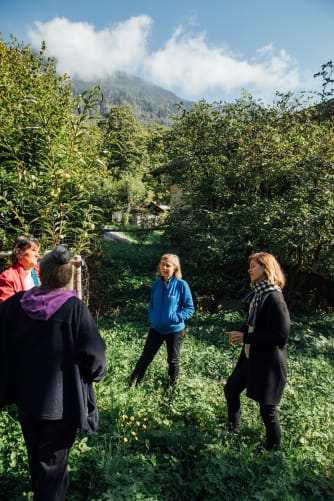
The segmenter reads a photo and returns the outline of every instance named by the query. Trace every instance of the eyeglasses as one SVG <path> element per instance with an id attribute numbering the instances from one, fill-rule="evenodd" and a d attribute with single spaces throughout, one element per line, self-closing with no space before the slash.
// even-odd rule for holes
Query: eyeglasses
<path id="1" fill-rule="evenodd" d="M 38 245 L 38 240 L 36 238 L 30 237 L 22 240 L 17 244 L 16 243 L 16 248 L 21 249 L 26 246 L 26 245 L 30 243 L 34 243 Z"/>

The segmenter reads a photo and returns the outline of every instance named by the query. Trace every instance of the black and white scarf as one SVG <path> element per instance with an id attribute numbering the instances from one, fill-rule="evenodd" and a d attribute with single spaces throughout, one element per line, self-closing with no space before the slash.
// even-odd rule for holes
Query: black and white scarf
<path id="1" fill-rule="evenodd" d="M 243 302 L 249 306 L 249 309 L 247 322 L 248 326 L 255 326 L 257 317 L 266 298 L 268 294 L 273 291 L 281 291 L 281 288 L 277 285 L 270 285 L 267 279 L 259 282 L 252 283 L 250 290 L 243 299 Z"/>

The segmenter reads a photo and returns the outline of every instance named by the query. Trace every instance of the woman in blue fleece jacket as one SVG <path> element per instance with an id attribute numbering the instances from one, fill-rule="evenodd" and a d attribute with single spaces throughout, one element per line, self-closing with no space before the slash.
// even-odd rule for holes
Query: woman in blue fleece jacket
<path id="1" fill-rule="evenodd" d="M 153 283 L 151 291 L 151 298 L 148 310 L 151 326 L 142 354 L 135 367 L 130 377 L 130 384 L 136 380 L 136 385 L 142 380 L 147 368 L 163 343 L 166 342 L 168 356 L 167 360 L 169 368 L 168 370 L 169 378 L 168 386 L 175 385 L 179 372 L 179 355 L 185 329 L 185 321 L 193 315 L 194 311 L 194 306 L 190 288 L 186 281 L 182 280 L 180 261 L 177 255 L 171 254 L 164 254 L 161 258 L 158 267 L 158 273 L 159 277 Z"/>

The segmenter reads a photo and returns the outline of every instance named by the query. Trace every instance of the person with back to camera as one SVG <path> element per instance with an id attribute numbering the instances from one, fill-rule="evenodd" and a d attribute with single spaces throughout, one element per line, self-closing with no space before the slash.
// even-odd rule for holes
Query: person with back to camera
<path id="1" fill-rule="evenodd" d="M 245 296 L 244 301 L 249 307 L 247 322 L 239 331 L 231 331 L 227 333 L 232 344 L 244 343 L 243 347 L 236 366 L 228 379 L 224 389 L 227 404 L 229 424 L 231 431 L 239 432 L 240 426 L 240 418 L 241 412 L 240 395 L 245 388 L 247 396 L 259 403 L 260 413 L 265 426 L 266 434 L 265 448 L 269 450 L 279 449 L 281 438 L 281 430 L 277 412 L 277 406 L 281 399 L 286 382 L 287 350 L 286 346 L 290 329 L 290 315 L 282 293 L 285 282 L 285 277 L 275 257 L 267 252 L 261 252 L 250 255 L 249 260 L 249 274 L 251 282 L 251 291 Z"/>
<path id="2" fill-rule="evenodd" d="M 148 310 L 151 327 L 148 334 L 143 351 L 130 377 L 130 386 L 135 380 L 137 385 L 143 378 L 147 368 L 163 343 L 166 342 L 168 356 L 167 360 L 168 364 L 168 376 L 169 374 L 168 386 L 172 386 L 176 383 L 179 373 L 179 360 L 180 350 L 185 330 L 185 321 L 193 315 L 194 311 L 194 305 L 190 289 L 188 283 L 182 279 L 181 267 L 179 257 L 173 254 L 164 254 L 161 258 L 158 267 L 158 278 L 154 280 L 151 291 L 151 296 Z"/>
<path id="3" fill-rule="evenodd" d="M 90 434 L 97 430 L 98 418 L 93 383 L 101 379 L 105 371 L 105 344 L 87 307 L 69 287 L 72 275 L 72 267 L 69 250 L 62 246 L 57 246 L 43 257 L 40 266 L 41 285 L 25 292 L 19 292 L 0 304 L 0 409 L 7 404 L 16 404 L 28 455 L 28 460 L 32 486 L 35 501 L 65 501 L 68 484 L 68 473 L 67 469 L 68 457 L 78 429 Z"/>
<path id="4" fill-rule="evenodd" d="M 39 257 L 39 244 L 37 239 L 32 237 L 19 236 L 16 241 L 11 256 L 12 266 L 4 270 L 0 275 L 0 302 L 2 302 L 17 292 L 31 289 L 33 287 L 39 284 L 39 267 L 37 264 Z"/>

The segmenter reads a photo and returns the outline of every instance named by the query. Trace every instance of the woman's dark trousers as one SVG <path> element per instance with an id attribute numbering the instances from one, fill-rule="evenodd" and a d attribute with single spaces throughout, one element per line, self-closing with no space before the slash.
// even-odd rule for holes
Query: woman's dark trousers
<path id="1" fill-rule="evenodd" d="M 179 375 L 179 355 L 182 342 L 184 335 L 184 330 L 174 333 L 166 334 L 161 334 L 152 328 L 150 328 L 144 347 L 142 354 L 136 365 L 134 370 L 130 377 L 132 381 L 136 379 L 137 384 L 142 380 L 147 368 L 152 361 L 162 344 L 166 341 L 168 358 L 167 359 L 168 365 L 169 385 L 174 385 Z"/>
<path id="2" fill-rule="evenodd" d="M 67 467 L 69 453 L 76 436 L 76 426 L 68 424 L 61 420 L 40 420 L 30 416 L 20 413 L 19 419 L 27 449 L 28 458 L 32 487 L 34 494 L 34 501 L 64 501 L 66 497 L 69 481 Z"/>
<path id="3" fill-rule="evenodd" d="M 247 385 L 248 359 L 244 359 L 243 361 L 239 362 L 228 379 L 224 389 L 225 396 L 227 401 L 228 417 L 229 424 L 231 429 L 237 431 L 240 429 L 240 421 L 241 411 L 240 394 L 246 389 Z M 261 416 L 266 430 L 266 448 L 270 450 L 279 448 L 281 437 L 281 430 L 277 413 L 277 406 L 273 404 L 265 404 L 259 403 Z"/>

